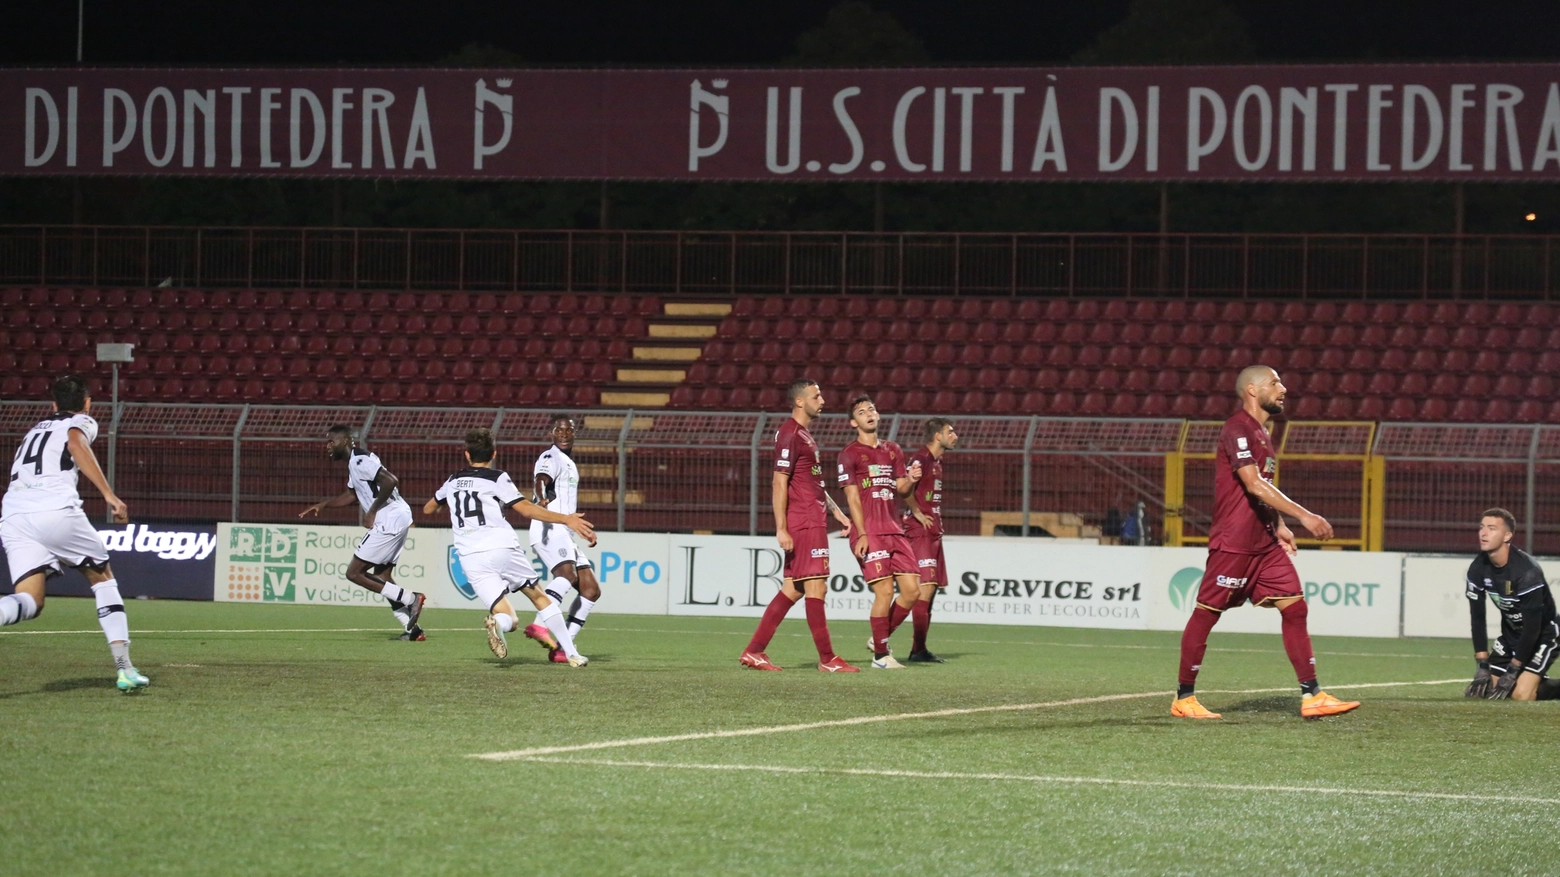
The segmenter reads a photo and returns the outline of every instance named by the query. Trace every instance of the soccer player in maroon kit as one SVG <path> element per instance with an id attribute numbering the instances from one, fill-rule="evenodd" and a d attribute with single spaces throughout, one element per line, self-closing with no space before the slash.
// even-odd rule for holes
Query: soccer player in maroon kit
<path id="1" fill-rule="evenodd" d="M 1278 464 L 1268 435 L 1269 418 L 1283 412 L 1286 390 L 1274 369 L 1258 365 L 1245 368 L 1237 377 L 1236 392 L 1243 409 L 1227 420 L 1220 433 L 1215 462 L 1215 506 L 1210 534 L 1208 560 L 1194 610 L 1182 637 L 1178 691 L 1170 710 L 1173 716 L 1200 719 L 1220 719 L 1196 700 L 1195 683 L 1210 633 L 1222 613 L 1249 600 L 1256 606 L 1272 606 L 1280 611 L 1283 645 L 1299 680 L 1302 693 L 1301 716 L 1312 718 L 1340 714 L 1358 708 L 1359 702 L 1344 702 L 1320 690 L 1306 620 L 1309 612 L 1292 558 L 1296 550 L 1295 537 L 1281 515 L 1295 516 L 1303 527 L 1322 541 L 1333 537 L 1332 525 L 1287 497 L 1271 483 Z"/>
<path id="2" fill-rule="evenodd" d="M 741 665 L 759 670 L 780 671 L 764 652 L 771 638 L 795 602 L 805 594 L 806 617 L 819 655 L 820 672 L 860 672 L 833 652 L 825 614 L 829 569 L 829 555 L 826 507 L 848 530 L 850 524 L 828 498 L 818 448 L 807 427 L 822 413 L 824 401 L 816 381 L 801 379 L 791 383 L 787 394 L 792 404 L 791 417 L 784 422 L 776 433 L 772 485 L 772 502 L 779 544 L 784 554 L 783 585 L 766 609 L 757 630 L 739 659 Z"/>
<path id="3" fill-rule="evenodd" d="M 870 617 L 873 669 L 904 669 L 891 655 L 888 643 L 891 633 L 909 616 L 921 593 L 917 563 L 898 512 L 899 498 L 908 494 L 923 475 L 918 463 L 907 467 L 905 455 L 897 444 L 877 437 L 879 415 L 869 395 L 859 395 L 850 402 L 850 419 L 858 433 L 857 439 L 845 447 L 838 456 L 838 478 L 845 489 L 850 515 L 855 527 L 854 552 L 862 568 L 864 578 L 875 595 Z"/>
<path id="4" fill-rule="evenodd" d="M 926 645 L 934 595 L 949 584 L 942 546 L 943 526 L 941 512 L 943 482 L 942 455 L 957 444 L 958 436 L 950 420 L 936 416 L 926 421 L 924 428 L 926 445 L 910 457 L 910 466 L 919 465 L 922 474 L 919 483 L 907 498 L 909 513 L 903 520 L 905 532 L 917 562 L 920 579 L 920 595 L 910 611 L 913 633 L 912 648 L 907 660 L 914 663 L 944 663 L 943 659 L 930 652 Z"/>

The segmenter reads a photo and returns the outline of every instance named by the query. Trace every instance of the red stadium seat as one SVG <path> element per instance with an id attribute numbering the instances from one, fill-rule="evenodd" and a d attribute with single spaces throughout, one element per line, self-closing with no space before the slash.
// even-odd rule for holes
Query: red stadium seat
<path id="1" fill-rule="evenodd" d="M 1349 420 L 1354 418 L 1355 402 L 1353 398 L 1345 396 L 1333 396 L 1328 401 L 1322 413 L 1322 417 L 1327 420 Z"/>
<path id="2" fill-rule="evenodd" d="M 539 384 L 529 383 L 514 384 L 510 385 L 512 404 L 519 407 L 534 407 L 542 403 L 542 392 Z"/>
<path id="3" fill-rule="evenodd" d="M 987 403 L 986 411 L 991 415 L 1000 416 L 1013 414 L 1018 408 L 1018 399 L 1014 392 L 1004 389 L 993 393 Z"/>
<path id="4" fill-rule="evenodd" d="M 1018 412 L 1025 414 L 1042 414 L 1047 411 L 1049 400 L 1049 394 L 1042 391 L 1031 391 L 1026 393 L 1019 399 Z"/>
<path id="5" fill-rule="evenodd" d="M 1556 390 L 1556 381 L 1551 372 L 1536 374 L 1530 377 L 1523 394 L 1531 398 L 1544 399 L 1552 397 Z"/>
<path id="6" fill-rule="evenodd" d="M 975 385 L 978 389 L 991 391 L 1001 388 L 1004 383 L 1005 372 L 995 366 L 986 366 L 977 372 L 975 378 Z"/>
<path id="7" fill-rule="evenodd" d="M 1021 366 L 1036 367 L 1046 362 L 1046 350 L 1043 346 L 1036 344 L 1029 344 L 1019 348 L 1017 361 Z"/>
<path id="8" fill-rule="evenodd" d="M 1360 347 L 1354 349 L 1350 354 L 1345 367 L 1355 371 L 1370 371 L 1376 369 L 1378 359 L 1376 351 L 1368 348 Z"/>
<path id="9" fill-rule="evenodd" d="M 1029 341 L 1034 344 L 1041 345 L 1048 345 L 1054 342 L 1057 336 L 1057 327 L 1055 323 L 1042 321 L 1033 324 L 1029 336 Z"/>
<path id="10" fill-rule="evenodd" d="M 1031 385 L 1031 372 L 1027 369 L 1020 367 L 1012 367 L 1005 372 L 1002 383 L 1002 388 L 1017 393 L 1021 393 L 1029 389 Z"/>
<path id="11" fill-rule="evenodd" d="M 1065 345 L 1058 345 L 1050 349 L 1045 361 L 1047 365 L 1059 368 L 1064 368 L 1072 365 L 1075 359 L 1075 352 L 1073 348 Z"/>
<path id="12" fill-rule="evenodd" d="M 1462 382 L 1458 395 L 1465 397 L 1485 397 L 1491 394 L 1492 382 L 1489 374 L 1475 373 L 1467 376 Z"/>
<path id="13" fill-rule="evenodd" d="M 1454 422 L 1465 423 L 1471 423 L 1479 421 L 1482 412 L 1483 404 L 1477 399 L 1466 398 L 1457 400 L 1450 411 L 1449 419 Z"/>
<path id="14" fill-rule="evenodd" d="M 1484 407 L 1480 419 L 1483 423 L 1508 423 L 1515 421 L 1516 408 L 1509 399 L 1495 398 L 1488 401 Z"/>
<path id="15" fill-rule="evenodd" d="M 944 388 L 937 390 L 931 399 L 929 407 L 935 411 L 950 412 L 961 410 L 973 410 L 971 409 L 959 409 L 959 396 L 951 389 Z"/>
<path id="16" fill-rule="evenodd" d="M 1064 391 L 1052 395 L 1047 404 L 1047 413 L 1054 416 L 1064 416 L 1074 414 L 1077 406 L 1076 394 Z"/>
<path id="17" fill-rule="evenodd" d="M 1181 372 L 1170 370 L 1162 370 L 1155 373 L 1151 390 L 1157 394 L 1174 394 L 1182 392 L 1184 388 L 1184 378 Z"/>
<path id="18" fill-rule="evenodd" d="M 960 319 L 968 321 L 977 321 L 982 319 L 984 315 L 984 304 L 978 299 L 971 298 L 962 300 L 959 304 L 957 313 Z"/>
<path id="19" fill-rule="evenodd" d="M 1139 397 L 1128 393 L 1121 393 L 1114 396 L 1111 400 L 1107 413 L 1112 416 L 1123 417 L 1132 417 L 1137 415 L 1139 407 L 1138 402 Z"/>
<path id="20" fill-rule="evenodd" d="M 1192 368 L 1194 364 L 1193 348 L 1182 346 L 1177 346 L 1170 349 L 1164 361 L 1164 366 L 1167 368 L 1183 370 Z"/>
<path id="21" fill-rule="evenodd" d="M 699 391 L 696 402 L 697 407 L 704 409 L 716 409 L 724 407 L 726 395 L 725 391 L 718 387 L 705 387 Z"/>
<path id="22" fill-rule="evenodd" d="M 883 367 L 875 364 L 868 364 L 857 372 L 855 382 L 858 387 L 864 390 L 875 392 L 884 385 L 886 378 L 886 372 Z M 756 384 L 763 384 L 763 381 L 750 382 Z"/>
<path id="23" fill-rule="evenodd" d="M 1417 419 L 1426 422 L 1446 422 L 1450 416 L 1450 406 L 1445 399 L 1437 398 L 1428 398 L 1423 401 L 1420 406 Z"/>
<path id="24" fill-rule="evenodd" d="M 1084 395 L 1076 410 L 1077 414 L 1084 416 L 1102 416 L 1108 413 L 1109 403 L 1105 394 L 1098 392 L 1089 392 Z"/>
<path id="25" fill-rule="evenodd" d="M 900 394 L 899 403 L 900 411 L 908 413 L 925 413 L 933 411 L 930 396 L 921 388 L 912 388 Z"/>
<path id="26" fill-rule="evenodd" d="M 1357 372 L 1347 372 L 1342 375 L 1334 388 L 1334 392 L 1343 396 L 1356 397 L 1364 393 L 1366 387 L 1367 379 L 1365 375 Z"/>
<path id="27" fill-rule="evenodd" d="M 1047 368 L 1042 368 L 1034 373 L 1031 385 L 1034 390 L 1045 392 L 1053 392 L 1061 387 L 1062 375 L 1057 369 Z"/>
<path id="28" fill-rule="evenodd" d="M 1546 404 L 1542 401 L 1534 399 L 1524 399 L 1512 418 L 1515 422 L 1528 423 L 1544 422 Z"/>
<path id="29" fill-rule="evenodd" d="M 690 408 L 694 403 L 694 390 L 690 387 L 686 385 L 678 385 L 671 391 L 668 406 L 674 408 Z"/>
<path id="30" fill-rule="evenodd" d="M 1079 391 L 1088 389 L 1093 386 L 1093 371 L 1083 368 L 1073 368 L 1068 371 L 1061 382 L 1061 389 Z"/>
<path id="31" fill-rule="evenodd" d="M 1415 419 L 1417 412 L 1417 401 L 1405 396 L 1399 396 L 1393 399 L 1384 416 L 1386 421 L 1411 421 Z"/>
<path id="32" fill-rule="evenodd" d="M 867 344 L 861 341 L 849 340 L 853 333 L 847 333 L 844 337 L 836 340 L 849 341 L 845 345 L 842 357 L 842 362 L 855 366 L 859 366 L 867 362 L 871 357 L 870 350 Z M 839 325 L 848 325 L 841 322 Z"/>
<path id="33" fill-rule="evenodd" d="M 1152 370 L 1158 370 L 1163 364 L 1165 360 L 1164 351 L 1160 346 L 1146 346 L 1138 349 L 1134 364 L 1138 366 Z"/>
<path id="34" fill-rule="evenodd" d="M 1376 372 L 1371 377 L 1364 392 L 1377 396 L 1391 396 L 1396 394 L 1399 381 L 1397 375 L 1387 372 Z"/>

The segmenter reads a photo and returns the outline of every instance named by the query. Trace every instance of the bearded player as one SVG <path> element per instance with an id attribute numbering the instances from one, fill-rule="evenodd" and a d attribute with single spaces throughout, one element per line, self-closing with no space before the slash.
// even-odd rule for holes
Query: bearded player
<path id="1" fill-rule="evenodd" d="M 1358 708 L 1359 702 L 1343 702 L 1320 690 L 1306 621 L 1308 610 L 1291 556 L 1297 551 L 1294 535 L 1281 516 L 1290 515 L 1316 537 L 1325 541 L 1333 536 L 1332 525 L 1284 495 L 1272 482 L 1278 463 L 1269 438 L 1270 418 L 1283 412 L 1286 390 L 1275 370 L 1257 364 L 1241 371 L 1234 387 L 1243 409 L 1227 420 L 1220 433 L 1215 462 L 1215 504 L 1207 564 L 1194 610 L 1182 637 L 1178 692 L 1170 710 L 1174 717 L 1217 720 L 1221 716 L 1204 708 L 1195 697 L 1195 683 L 1211 631 L 1224 611 L 1246 603 L 1276 608 L 1280 613 L 1283 644 L 1301 686 L 1301 716 L 1312 718 L 1341 714 Z"/>
<path id="2" fill-rule="evenodd" d="M 909 616 L 921 595 L 921 583 L 916 559 L 898 512 L 899 498 L 909 494 L 923 474 L 918 462 L 907 466 L 905 456 L 898 444 L 878 437 L 879 415 L 869 395 L 855 396 L 850 405 L 850 420 L 857 430 L 857 439 L 845 447 L 838 456 L 838 479 L 844 488 L 856 535 L 853 550 L 875 599 L 870 613 L 872 664 L 873 669 L 904 669 L 890 652 L 888 641 L 893 631 Z"/>
<path id="3" fill-rule="evenodd" d="M 1560 625 L 1556 619 L 1556 604 L 1542 570 L 1530 554 L 1512 545 L 1516 518 L 1504 508 L 1491 508 L 1482 515 L 1479 530 L 1480 553 L 1468 569 L 1465 595 L 1469 602 L 1472 642 L 1479 671 L 1464 696 L 1531 701 L 1553 694 L 1539 691 L 1560 645 Z M 1501 613 L 1501 632 L 1491 652 L 1486 627 L 1485 594 Z"/>
<path id="4" fill-rule="evenodd" d="M 943 527 L 941 508 L 943 485 L 942 455 L 957 445 L 958 436 L 950 420 L 933 416 L 924 425 L 925 445 L 910 457 L 910 466 L 919 465 L 922 473 L 920 481 L 906 498 L 909 513 L 903 521 L 906 536 L 916 557 L 920 580 L 920 594 L 910 611 L 913 634 L 912 648 L 907 660 L 913 663 L 944 663 L 943 659 L 928 651 L 926 643 L 930 625 L 932 604 L 936 594 L 947 586 L 948 578 L 942 545 Z"/>
<path id="5" fill-rule="evenodd" d="M 860 672 L 834 653 L 825 613 L 829 571 L 828 512 L 849 530 L 850 524 L 826 493 L 819 450 L 808 429 L 823 410 L 824 400 L 817 382 L 804 378 L 793 382 L 788 389 L 792 415 L 778 429 L 775 440 L 772 485 L 772 504 L 779 545 L 784 554 L 783 585 L 765 611 L 754 635 L 739 659 L 742 666 L 773 672 L 783 669 L 768 659 L 765 649 L 794 603 L 805 595 L 806 618 L 818 653 L 820 672 Z"/>

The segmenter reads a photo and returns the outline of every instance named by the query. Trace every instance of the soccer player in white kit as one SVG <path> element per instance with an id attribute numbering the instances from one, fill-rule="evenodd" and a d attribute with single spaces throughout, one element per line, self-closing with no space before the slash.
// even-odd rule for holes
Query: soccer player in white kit
<path id="1" fill-rule="evenodd" d="M 423 641 L 427 638 L 417 623 L 426 600 L 425 595 L 401 588 L 393 579 L 394 569 L 413 523 L 411 509 L 398 492 L 399 480 L 382 463 L 378 456 L 359 446 L 350 426 L 338 424 L 329 428 L 326 452 L 329 459 L 348 462 L 348 486 L 340 495 L 314 504 L 299 514 L 299 518 L 319 514 L 322 509 L 348 506 L 356 499 L 364 513 L 364 525 L 369 528 L 354 553 L 346 573 L 349 581 L 386 598 L 394 615 L 403 628 L 402 640 Z"/>
<path id="2" fill-rule="evenodd" d="M 145 687 L 150 681 L 133 666 L 129 653 L 129 629 L 122 599 L 103 542 L 83 511 L 77 476 L 83 472 L 103 496 L 115 523 L 128 522 L 127 506 L 110 487 L 90 447 L 98 433 L 98 424 L 89 414 L 91 399 L 84 379 L 71 375 L 56 379 L 51 387 L 55 412 L 35 425 L 25 436 L 15 456 L 0 515 L 0 541 L 4 544 L 15 593 L 0 598 L 0 627 L 35 618 L 45 605 L 45 580 L 67 566 L 81 570 L 93 592 L 100 621 L 118 672 L 116 686 L 126 693 Z"/>
<path id="3" fill-rule="evenodd" d="M 516 629 L 517 619 L 507 594 L 516 590 L 528 597 L 538 611 L 538 618 L 564 650 L 569 666 L 584 667 L 589 660 L 577 651 L 557 603 L 544 594 L 528 558 L 503 510 L 511 508 L 530 519 L 566 525 L 595 545 L 595 534 L 591 524 L 578 514 L 564 515 L 541 508 L 523 498 L 508 473 L 494 467 L 495 442 L 489 429 L 474 429 L 465 434 L 465 457 L 469 467 L 450 476 L 423 508 L 427 515 L 446 507 L 451 517 L 454 543 L 467 579 L 490 612 L 485 622 L 490 648 L 497 657 L 504 658 L 508 653 L 505 634 Z"/>
<path id="4" fill-rule="evenodd" d="M 600 598 L 600 588 L 590 559 L 575 543 L 566 527 L 533 519 L 530 525 L 530 542 L 533 551 L 553 577 L 543 589 L 556 602 L 562 606 L 564 595 L 572 586 L 577 592 L 566 620 L 570 636 L 578 637 L 593 607 Z M 576 429 L 573 419 L 566 414 L 554 414 L 550 422 L 550 435 L 554 443 L 539 456 L 533 470 L 534 492 L 533 501 L 538 505 L 563 515 L 578 512 L 579 471 L 571 455 Z M 538 623 L 526 627 L 526 636 L 541 643 L 555 663 L 565 663 L 566 656 L 549 635 L 546 627 Z"/>

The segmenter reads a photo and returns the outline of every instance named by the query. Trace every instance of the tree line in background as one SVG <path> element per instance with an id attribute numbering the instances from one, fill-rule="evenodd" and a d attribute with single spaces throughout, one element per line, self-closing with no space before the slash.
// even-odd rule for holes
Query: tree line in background
<path id="1" fill-rule="evenodd" d="M 1549 208 L 1559 193 L 1553 184 L 1466 185 L 1390 183 L 1325 184 L 917 183 L 425 182 L 49 178 L 0 180 L 0 223 L 400 227 L 927 231 L 1292 232 L 1530 233 L 1560 230 Z M 1071 56 L 1077 64 L 1208 64 L 1258 60 L 1259 53 L 1242 16 L 1221 0 L 1131 0 L 1124 18 Z M 902 66 L 935 63 L 923 42 L 891 14 L 860 0 L 846 0 L 829 11 L 820 25 L 801 34 L 785 63 L 797 66 Z M 524 57 L 486 43 L 471 43 L 439 60 L 442 66 L 523 66 Z"/>

